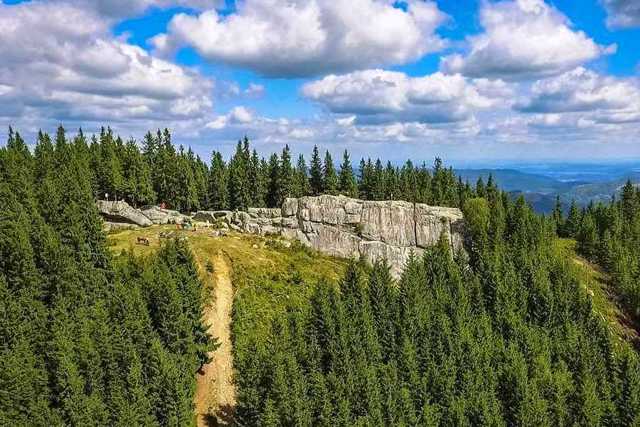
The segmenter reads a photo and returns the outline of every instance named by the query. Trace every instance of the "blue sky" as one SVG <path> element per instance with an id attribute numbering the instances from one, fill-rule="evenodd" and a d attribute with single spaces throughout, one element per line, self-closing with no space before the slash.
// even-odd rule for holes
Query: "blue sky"
<path id="1" fill-rule="evenodd" d="M 41 128 L 51 131 L 60 123 L 71 129 L 81 127 L 90 133 L 107 124 L 126 137 L 140 138 L 148 128 L 170 127 L 177 142 L 192 146 L 206 158 L 213 148 L 228 152 L 237 139 L 247 134 L 265 155 L 287 143 L 296 151 L 307 152 L 315 143 L 336 153 L 348 147 L 357 156 L 379 156 L 397 161 L 410 157 L 420 162 L 440 155 L 452 164 L 524 161 L 583 161 L 640 159 L 640 6 L 635 0 L 505 0 L 501 1 L 275 0 L 115 0 L 5 1 L 0 4 L 0 27 L 8 29 L 0 37 L 0 126 L 12 125 L 29 138 Z"/>

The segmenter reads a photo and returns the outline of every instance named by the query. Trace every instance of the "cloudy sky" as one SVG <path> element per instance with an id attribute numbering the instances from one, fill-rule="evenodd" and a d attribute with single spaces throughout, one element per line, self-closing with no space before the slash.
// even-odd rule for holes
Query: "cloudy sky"
<path id="1" fill-rule="evenodd" d="M 170 127 L 177 142 L 190 145 L 207 158 L 212 148 L 228 152 L 238 138 L 247 135 L 263 153 L 278 150 L 286 142 L 297 152 L 307 152 L 314 143 L 337 153 L 347 147 L 357 156 L 379 156 L 393 160 L 429 160 L 438 155 L 451 163 L 503 161 L 567 161 L 640 159 L 640 2 L 636 0 L 397 0 L 66 0 L 0 1 L 0 127 L 13 126 L 31 139 L 40 128 L 52 132 L 58 124 L 90 133 L 107 124 L 123 136 L 139 138 L 149 129 Z"/>

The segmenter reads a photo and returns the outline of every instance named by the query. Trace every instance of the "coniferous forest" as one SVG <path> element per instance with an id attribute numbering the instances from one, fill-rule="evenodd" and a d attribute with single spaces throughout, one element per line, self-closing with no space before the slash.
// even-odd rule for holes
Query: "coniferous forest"
<path id="1" fill-rule="evenodd" d="M 445 168 L 438 158 L 432 168 L 424 164 L 418 167 L 408 160 L 402 167 L 393 166 L 389 161 L 384 167 L 381 160 L 361 159 L 358 166 L 354 165 L 347 150 L 337 168 L 328 150 L 322 155 L 315 146 L 308 163 L 302 154 L 294 162 L 288 145 L 279 154 L 273 153 L 268 159 L 262 158 L 250 146 L 248 139 L 238 141 L 235 152 L 227 162 L 217 150 L 212 153 L 210 164 L 206 163 L 190 149 L 174 148 L 169 130 L 147 133 L 140 145 L 132 140 L 125 142 L 107 127 L 99 135 L 86 138 L 81 131 L 73 138 L 71 144 L 74 152 L 88 163 L 90 184 L 95 197 L 124 200 L 134 206 L 163 203 L 168 207 L 185 212 L 200 210 L 245 209 L 249 207 L 279 207 L 286 197 L 327 194 L 342 194 L 367 200 L 403 200 L 450 206 L 456 206 L 471 193 L 471 188 L 457 179 L 451 168 Z M 48 150 L 56 143 L 46 134 L 40 133 L 37 142 L 38 151 Z M 10 131 L 9 140 L 24 145 L 21 136 Z M 64 137 L 64 129 L 60 128 L 56 140 Z"/>
<path id="2" fill-rule="evenodd" d="M 640 190 L 629 181 L 621 190 L 620 197 L 607 204 L 601 203 L 591 204 L 580 211 L 574 203 L 565 219 L 559 205 L 555 208 L 554 215 L 560 235 L 576 238 L 578 245 L 578 249 L 585 257 L 601 266 L 610 274 L 623 304 L 637 322 L 640 318 Z"/>
<path id="3" fill-rule="evenodd" d="M 490 186 L 484 198 L 468 199 L 463 208 L 473 242 L 467 247 L 468 253 L 453 257 L 445 241 L 409 263 L 399 283 L 394 282 L 383 262 L 371 267 L 354 262 L 337 287 L 319 283 L 307 307 L 289 310 L 288 316 L 274 321 L 271 337 L 245 349 L 236 349 L 240 389 L 238 416 L 245 425 L 364 425 L 513 425 L 558 426 L 637 425 L 640 421 L 640 367 L 636 351 L 611 334 L 604 319 L 593 311 L 592 302 L 566 263 L 552 248 L 556 228 L 552 220 L 537 215 L 520 199 L 514 203 Z"/>
<path id="4" fill-rule="evenodd" d="M 0 426 L 111 425 L 126 426 L 149 425 L 190 425 L 193 419 L 192 400 L 196 371 L 206 360 L 208 350 L 215 348 L 215 341 L 207 335 L 201 321 L 202 299 L 201 286 L 190 249 L 181 241 L 169 242 L 152 258 L 141 259 L 129 254 L 114 259 L 108 252 L 94 200 L 89 149 L 80 135 L 69 142 L 61 129 L 53 142 L 44 134 L 32 154 L 18 134 L 12 136 L 0 152 Z"/>
<path id="5" fill-rule="evenodd" d="M 236 422 L 245 426 L 514 425 L 630 426 L 640 424 L 640 363 L 636 349 L 612 333 L 567 261 L 553 247 L 558 236 L 576 238 L 579 252 L 608 271 L 626 309 L 637 315 L 640 304 L 640 192 L 629 183 L 618 199 L 581 210 L 574 205 L 566 216 L 559 206 L 551 217 L 535 214 L 522 198 L 513 201 L 492 182 L 464 183 L 437 158 L 432 167 L 364 160 L 355 168 L 346 151 L 337 168 L 330 154 L 314 148 L 308 164 L 303 156 L 293 161 L 288 147 L 264 160 L 245 140 L 238 142 L 235 154 L 227 161 L 216 151 L 208 165 L 189 149 L 174 148 L 169 131 L 147 134 L 140 146 L 133 140 L 125 143 L 108 129 L 88 138 L 81 132 L 69 137 L 61 127 L 53 138 L 41 132 L 32 150 L 13 130 L 0 158 L 0 425 L 192 425 L 195 374 L 217 344 L 202 325 L 203 292 L 193 254 L 183 240 L 168 241 L 152 256 L 110 253 L 94 201 L 107 195 L 138 205 L 161 203 L 182 211 L 277 206 L 288 196 L 342 194 L 375 200 L 398 199 L 462 208 L 469 233 L 464 250 L 453 254 L 445 240 L 409 262 L 400 280 L 393 280 L 384 261 L 372 266 L 354 259 L 339 282 L 306 283 L 292 273 L 290 285 L 312 290 L 308 301 L 297 297 L 283 316 L 275 317 L 267 338 L 247 330 L 248 340 L 233 348 L 237 391 Z M 247 308 L 241 298 L 234 304 L 234 327 L 246 326 Z"/>

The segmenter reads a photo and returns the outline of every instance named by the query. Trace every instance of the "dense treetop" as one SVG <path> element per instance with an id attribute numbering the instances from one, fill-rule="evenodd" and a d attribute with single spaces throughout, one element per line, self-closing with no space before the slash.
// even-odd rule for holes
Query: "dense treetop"
<path id="1" fill-rule="evenodd" d="M 574 202 L 565 218 L 558 203 L 553 215 L 557 225 L 559 235 L 576 238 L 578 242 L 578 249 L 585 257 L 603 267 L 611 276 L 611 282 L 620 296 L 627 311 L 634 317 L 637 323 L 640 319 L 640 190 L 629 181 L 622 189 L 618 198 L 607 204 L 601 203 L 588 205 L 585 209 L 578 209 Z"/>
<path id="2" fill-rule="evenodd" d="M 464 210 L 472 240 L 466 251 L 453 257 L 445 240 L 425 253 L 424 257 L 411 260 L 399 282 L 393 281 L 384 262 L 371 267 L 355 261 L 337 287 L 327 283 L 303 283 L 316 289 L 307 304 L 290 304 L 287 316 L 274 319 L 270 336 L 255 335 L 235 348 L 239 387 L 238 418 L 243 425 L 324 425 L 328 426 L 419 425 L 509 425 L 563 426 L 636 425 L 640 422 L 640 367 L 637 352 L 610 333 L 606 321 L 595 312 L 590 298 L 566 260 L 553 251 L 554 221 L 534 214 L 521 198 L 514 203 L 490 185 L 476 190 L 485 197 L 466 200 Z M 246 322 L 246 300 L 236 300 L 236 322 Z"/>
<path id="3" fill-rule="evenodd" d="M 340 194 L 368 200 L 394 199 L 448 206 L 462 206 L 463 201 L 473 193 L 471 187 L 456 178 L 451 168 L 445 168 L 438 158 L 432 168 L 423 164 L 416 167 L 410 160 L 400 167 L 387 163 L 384 167 L 381 160 L 362 159 L 356 170 L 346 149 L 338 168 L 327 150 L 323 156 L 315 146 L 308 165 L 303 154 L 292 160 L 290 148 L 286 145 L 279 154 L 274 153 L 267 160 L 251 149 L 248 139 L 238 141 L 234 155 L 226 161 L 219 151 L 214 151 L 208 165 L 190 149 L 174 148 L 169 130 L 147 133 L 140 145 L 132 140 L 125 142 L 108 128 L 88 139 L 80 132 L 70 144 L 72 152 L 89 166 L 87 179 L 96 198 L 123 199 L 135 206 L 163 203 L 169 207 L 186 212 L 198 210 L 245 209 L 249 207 L 279 207 L 286 197 L 326 194 Z M 48 135 L 41 133 L 38 137 L 35 153 L 44 156 L 52 143 Z M 15 145 L 18 138 L 24 144 L 18 135 L 11 133 L 8 144 Z M 52 166 L 45 161 L 40 167 L 45 168 Z"/>
<path id="4" fill-rule="evenodd" d="M 129 143 L 121 147 L 124 153 L 132 154 L 130 166 L 122 168 L 110 143 L 88 145 L 82 133 L 69 141 L 61 128 L 54 139 L 42 133 L 32 155 L 20 135 L 11 132 L 7 146 L 0 149 L 0 370 L 0 425 L 31 426 L 72 425 L 76 426 L 99 425 L 190 425 L 194 421 L 192 404 L 196 372 L 215 346 L 201 322 L 203 300 L 201 285 L 191 252 L 184 242 L 169 242 L 154 256 L 143 260 L 127 254 L 114 259 L 107 250 L 99 216 L 94 201 L 94 189 L 99 185 L 118 185 L 132 197 L 146 197 L 154 191 L 148 186 L 128 187 L 137 182 L 132 176 L 148 177 L 147 163 Z M 99 150 L 101 162 L 95 156 L 95 150 Z"/>

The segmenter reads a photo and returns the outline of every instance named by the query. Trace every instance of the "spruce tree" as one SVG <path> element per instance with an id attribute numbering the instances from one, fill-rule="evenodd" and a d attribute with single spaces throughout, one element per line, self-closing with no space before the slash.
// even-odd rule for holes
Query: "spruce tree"
<path id="1" fill-rule="evenodd" d="M 357 185 L 350 159 L 349 154 L 346 149 L 343 154 L 343 160 L 340 167 L 339 178 L 339 192 L 349 197 L 358 197 L 358 192 Z"/>
<path id="2" fill-rule="evenodd" d="M 249 169 L 249 181 L 253 190 L 251 193 L 251 202 L 253 207 L 265 207 L 266 205 L 265 199 L 266 195 L 266 185 L 265 178 L 257 151 L 254 149 L 251 157 Z"/>
<path id="3" fill-rule="evenodd" d="M 229 209 L 228 194 L 227 168 L 220 152 L 214 151 L 212 155 L 212 163 L 209 171 L 208 184 L 208 198 L 209 204 L 208 208 L 214 210 L 220 210 Z"/>
<path id="4" fill-rule="evenodd" d="M 311 190 L 309 180 L 307 166 L 303 155 L 301 153 L 298 158 L 294 174 L 293 197 L 301 197 L 309 195 Z"/>
<path id="5" fill-rule="evenodd" d="M 145 160 L 134 140 L 130 140 L 126 143 L 125 150 L 125 156 L 122 164 L 124 173 L 125 189 L 125 199 L 135 207 L 146 204 L 151 204 L 155 202 L 155 195 L 152 182 L 150 166 Z"/>
<path id="6" fill-rule="evenodd" d="M 564 218 L 562 210 L 562 206 L 559 195 L 557 195 L 556 200 L 552 214 L 552 219 L 554 223 L 559 234 L 562 234 L 564 231 Z"/>
<path id="7" fill-rule="evenodd" d="M 564 235 L 568 237 L 576 237 L 578 233 L 580 227 L 581 219 L 581 215 L 574 199 L 572 201 L 568 215 L 565 223 L 564 230 Z"/>
<path id="8" fill-rule="evenodd" d="M 294 171 L 291 162 L 291 156 L 289 146 L 285 145 L 280 158 L 279 165 L 279 169 L 277 175 L 277 184 L 275 201 L 277 206 L 281 206 L 285 199 L 292 196 L 293 192 L 294 178 Z"/>
<path id="9" fill-rule="evenodd" d="M 330 152 L 327 150 L 325 153 L 325 157 L 323 167 L 323 187 L 324 193 L 333 195 L 337 194 L 338 188 L 338 179 Z"/>
<path id="10" fill-rule="evenodd" d="M 267 168 L 267 182 L 268 182 L 266 203 L 268 207 L 273 208 L 279 206 L 279 197 L 281 193 L 279 188 L 280 182 L 280 163 L 277 154 L 274 153 L 270 156 Z"/>
<path id="11" fill-rule="evenodd" d="M 323 172 L 323 168 L 319 153 L 317 146 L 314 146 L 310 166 L 310 186 L 312 195 L 317 196 L 323 194 L 325 190 Z"/>
<path id="12" fill-rule="evenodd" d="M 370 158 L 365 163 L 365 159 L 361 159 L 360 166 L 360 183 L 359 188 L 360 198 L 367 200 L 374 200 L 374 192 L 375 180 L 373 166 Z"/>
<path id="13" fill-rule="evenodd" d="M 236 147 L 236 151 L 229 163 L 229 179 L 228 183 L 229 189 L 229 204 L 231 209 L 246 210 L 251 202 L 250 192 L 248 178 L 248 157 L 246 151 L 248 148 L 245 142 L 244 147 L 242 141 L 238 141 Z"/>
<path id="14" fill-rule="evenodd" d="M 384 200 L 386 192 L 386 187 L 385 189 L 386 181 L 385 172 L 380 159 L 377 159 L 373 171 L 373 181 L 372 196 L 374 200 Z M 403 199 L 406 199 L 406 194 L 403 194 Z"/>

